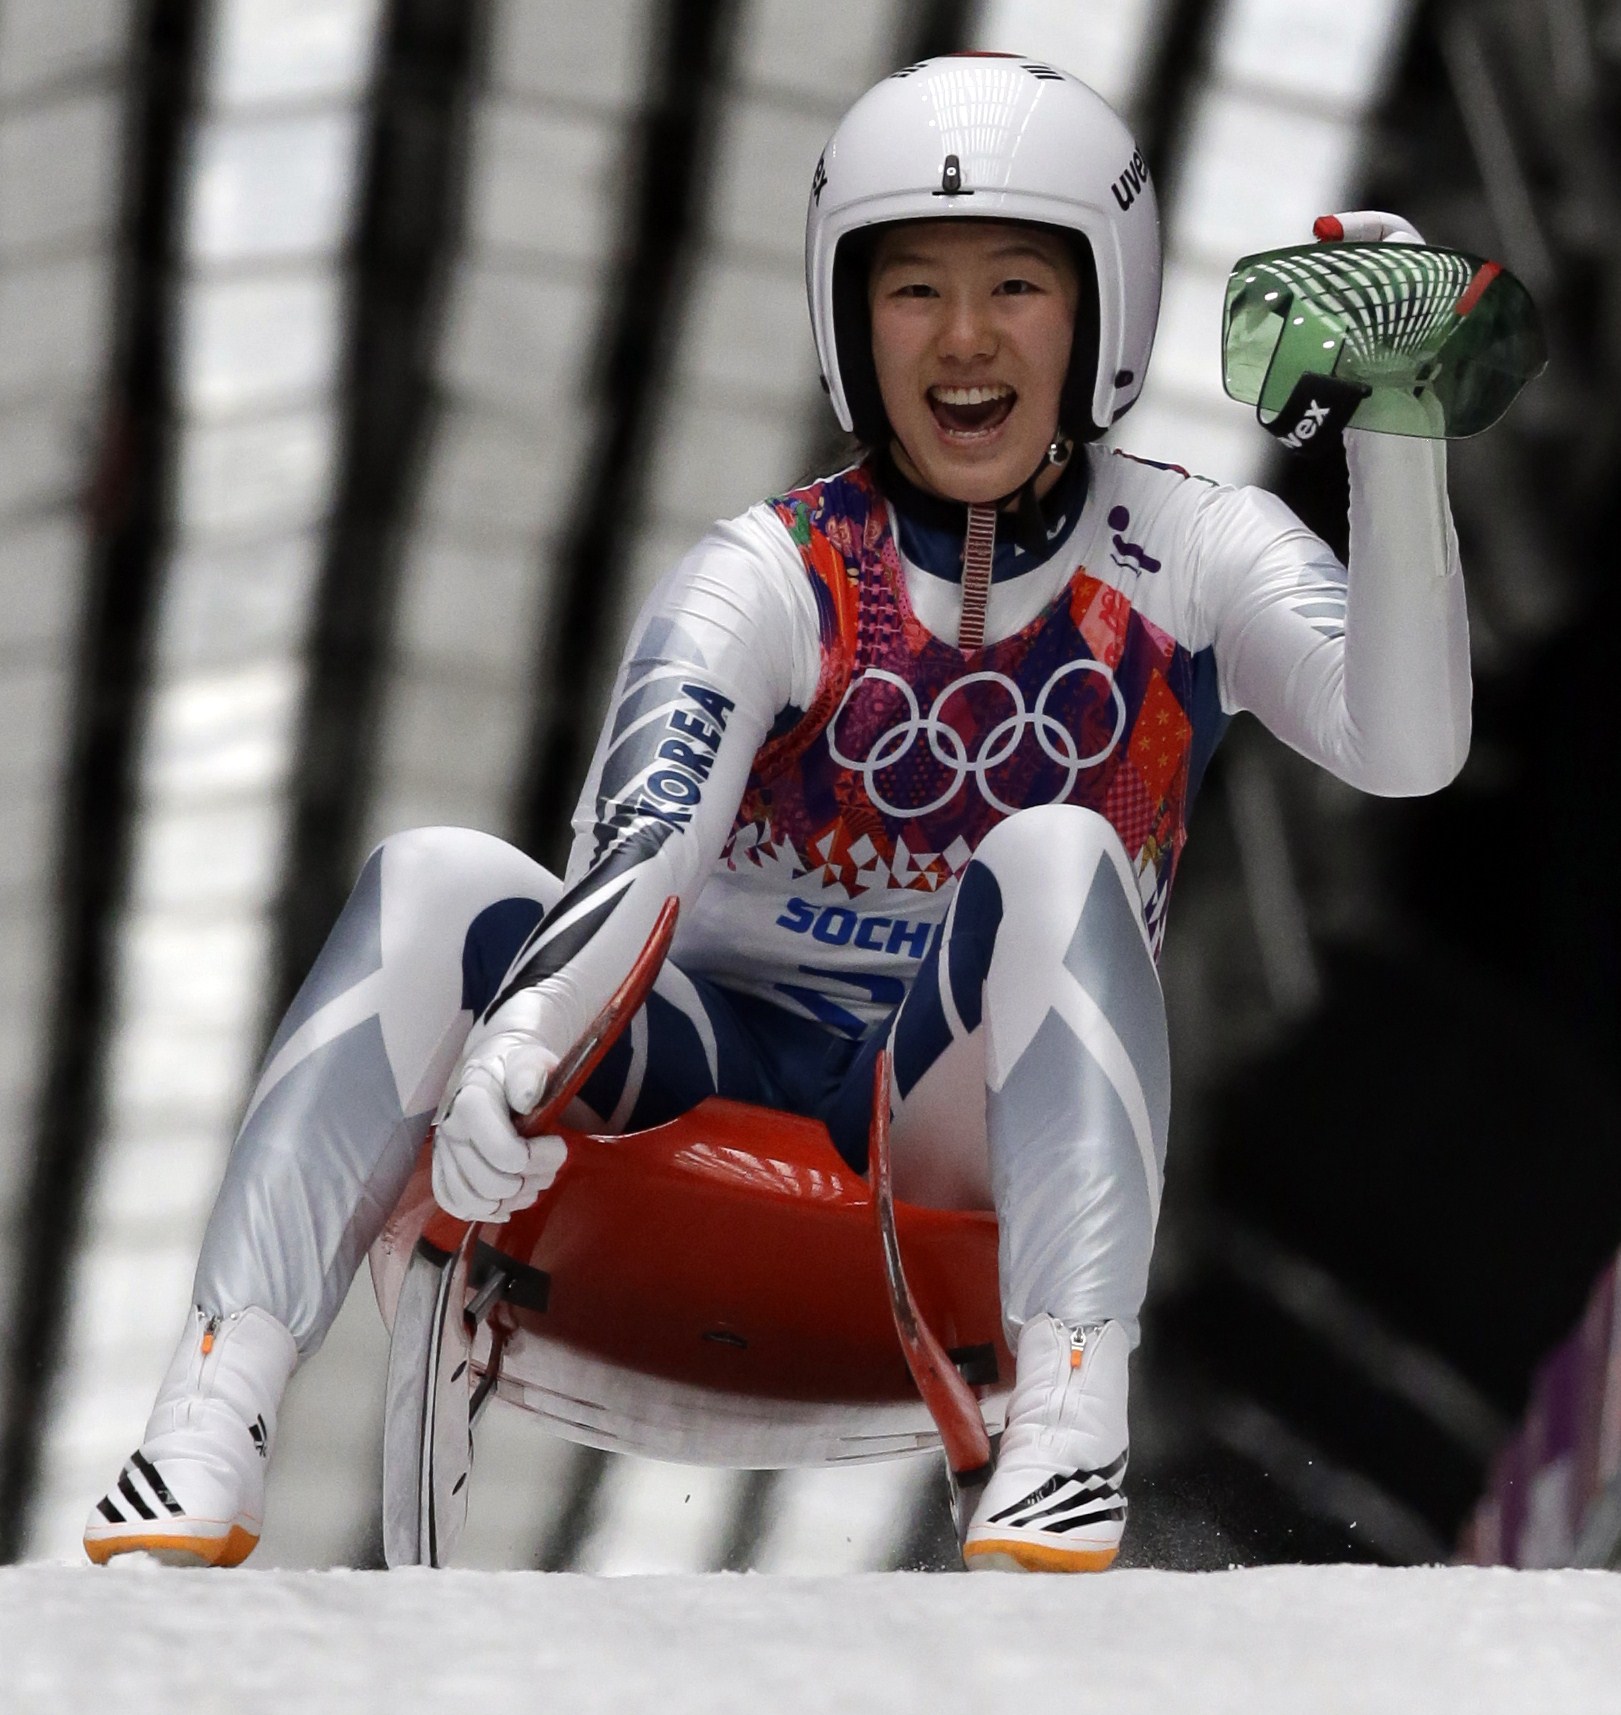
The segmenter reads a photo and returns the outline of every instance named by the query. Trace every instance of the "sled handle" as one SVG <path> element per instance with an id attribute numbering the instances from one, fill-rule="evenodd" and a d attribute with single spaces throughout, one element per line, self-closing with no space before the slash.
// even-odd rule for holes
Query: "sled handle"
<path id="1" fill-rule="evenodd" d="M 515 1119 L 515 1128 L 522 1137 L 535 1137 L 553 1131 L 573 1098 L 612 1047 L 627 1022 L 644 1003 L 672 944 L 679 911 L 679 897 L 670 895 L 661 907 L 649 936 L 629 972 L 584 1033 L 553 1070 L 534 1109 Z M 472 1226 L 438 1209 L 424 1226 L 423 1235 L 441 1250 L 457 1252 Z"/>
<path id="2" fill-rule="evenodd" d="M 648 938 L 623 981 L 584 1033 L 553 1070 L 534 1109 L 514 1121 L 517 1132 L 528 1139 L 554 1130 L 568 1105 L 617 1040 L 621 1030 L 646 999 L 668 953 L 674 935 L 679 909 L 679 897 L 669 896 L 661 908 Z"/>
<path id="3" fill-rule="evenodd" d="M 920 1315 L 907 1283 L 900 1254 L 894 1205 L 890 1143 L 890 1053 L 887 1048 L 879 1053 L 874 1073 L 873 1106 L 869 1137 L 869 1179 L 893 1317 L 905 1359 L 919 1392 L 940 1433 L 953 1477 L 959 1489 L 976 1486 L 988 1479 L 992 1452 L 978 1401 L 944 1348 Z"/>

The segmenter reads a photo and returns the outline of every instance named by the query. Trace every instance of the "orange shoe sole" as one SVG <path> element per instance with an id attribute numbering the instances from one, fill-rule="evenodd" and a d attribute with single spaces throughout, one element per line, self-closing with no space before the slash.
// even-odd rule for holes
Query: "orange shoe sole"
<path id="1" fill-rule="evenodd" d="M 134 1533 L 98 1539 L 86 1538 L 83 1544 L 86 1554 L 93 1563 L 102 1566 L 123 1553 L 145 1552 L 166 1563 L 182 1566 L 207 1566 L 234 1567 L 244 1561 L 257 1545 L 259 1537 L 239 1525 L 233 1525 L 225 1535 L 217 1537 Z"/>
<path id="2" fill-rule="evenodd" d="M 1098 1572 L 1108 1569 L 1117 1558 L 1118 1548 L 1097 1549 L 1061 1548 L 1034 1541 L 1011 1539 L 979 1539 L 966 1544 L 963 1550 L 964 1563 L 970 1571 L 1070 1573 Z"/>

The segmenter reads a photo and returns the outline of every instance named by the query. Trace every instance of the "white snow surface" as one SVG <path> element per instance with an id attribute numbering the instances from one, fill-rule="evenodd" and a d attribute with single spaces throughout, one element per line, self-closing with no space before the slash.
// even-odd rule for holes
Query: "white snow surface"
<path id="1" fill-rule="evenodd" d="M 1193 1715 L 1334 1715 L 1383 1711 L 1518 1715 L 1542 1711 L 1621 1712 L 1621 1577 L 1605 1572 L 1442 1568 L 1276 1567 L 1196 1574 L 1135 1570 L 1075 1578 L 897 1574 L 813 1578 L 761 1575 L 599 1577 L 521 1572 L 178 1571 L 126 1560 L 108 1569 L 38 1563 L 0 1570 L 0 1705 L 11 1715 L 84 1710 L 403 1715 L 471 1708 L 700 1715 L 1023 1711 Z"/>

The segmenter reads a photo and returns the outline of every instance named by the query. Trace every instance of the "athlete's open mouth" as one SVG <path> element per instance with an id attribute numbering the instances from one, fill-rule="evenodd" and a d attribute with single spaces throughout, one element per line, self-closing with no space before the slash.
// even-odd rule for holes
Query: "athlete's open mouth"
<path id="1" fill-rule="evenodd" d="M 1017 392 L 1006 384 L 992 383 L 978 386 L 931 386 L 927 393 L 928 403 L 936 421 L 947 433 L 958 436 L 976 436 L 988 434 L 1006 421 L 1016 402 Z"/>

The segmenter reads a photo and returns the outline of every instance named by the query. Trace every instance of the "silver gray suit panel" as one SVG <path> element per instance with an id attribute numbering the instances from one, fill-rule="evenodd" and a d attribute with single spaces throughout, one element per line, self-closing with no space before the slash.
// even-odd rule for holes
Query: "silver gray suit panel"
<path id="1" fill-rule="evenodd" d="M 379 846 L 365 862 L 342 912 L 330 932 L 318 958 L 287 1011 L 266 1054 L 267 1064 L 273 1061 L 288 1039 L 335 995 L 353 988 L 382 968 L 382 875 L 385 846 Z"/>
<path id="2" fill-rule="evenodd" d="M 462 1008 L 462 956 L 468 929 L 481 911 L 505 898 L 529 898 L 549 907 L 562 884 L 515 847 L 468 829 L 426 829 L 393 836 L 374 852 L 279 1031 L 231 1154 L 205 1234 L 194 1284 L 194 1302 L 212 1312 L 262 1307 L 290 1329 L 303 1356 L 317 1349 L 343 1302 L 354 1275 L 408 1180 L 472 1014 Z"/>
<path id="3" fill-rule="evenodd" d="M 989 1094 L 992 1184 L 1000 1222 L 999 1267 L 1006 1321 L 1016 1329 L 1043 1311 L 1073 1326 L 1118 1319 L 1134 1347 L 1139 1337 L 1137 1312 L 1145 1296 L 1154 1229 L 1141 1158 L 1125 1108 L 1106 1074 L 1058 1014 L 1051 1011 L 1003 1087 Z"/>
<path id="4" fill-rule="evenodd" d="M 304 1357 L 317 1348 L 341 1306 L 359 1265 L 404 1190 L 433 1113 L 402 1115 L 379 1021 L 375 1014 L 299 1062 L 258 1104 L 233 1149 L 199 1259 L 194 1301 L 213 1312 L 260 1306 L 288 1327 Z"/>
<path id="5" fill-rule="evenodd" d="M 1155 1129 L 1158 1161 L 1162 1171 L 1171 1087 L 1171 1068 L 1165 1009 L 1156 966 L 1143 936 L 1138 898 L 1119 886 L 1109 864 L 1099 864 L 1074 936 L 1065 955 L 1065 967 L 1102 1010 L 1119 1037 L 1137 1073 L 1151 1112 L 1159 1114 L 1164 1123 Z"/>

